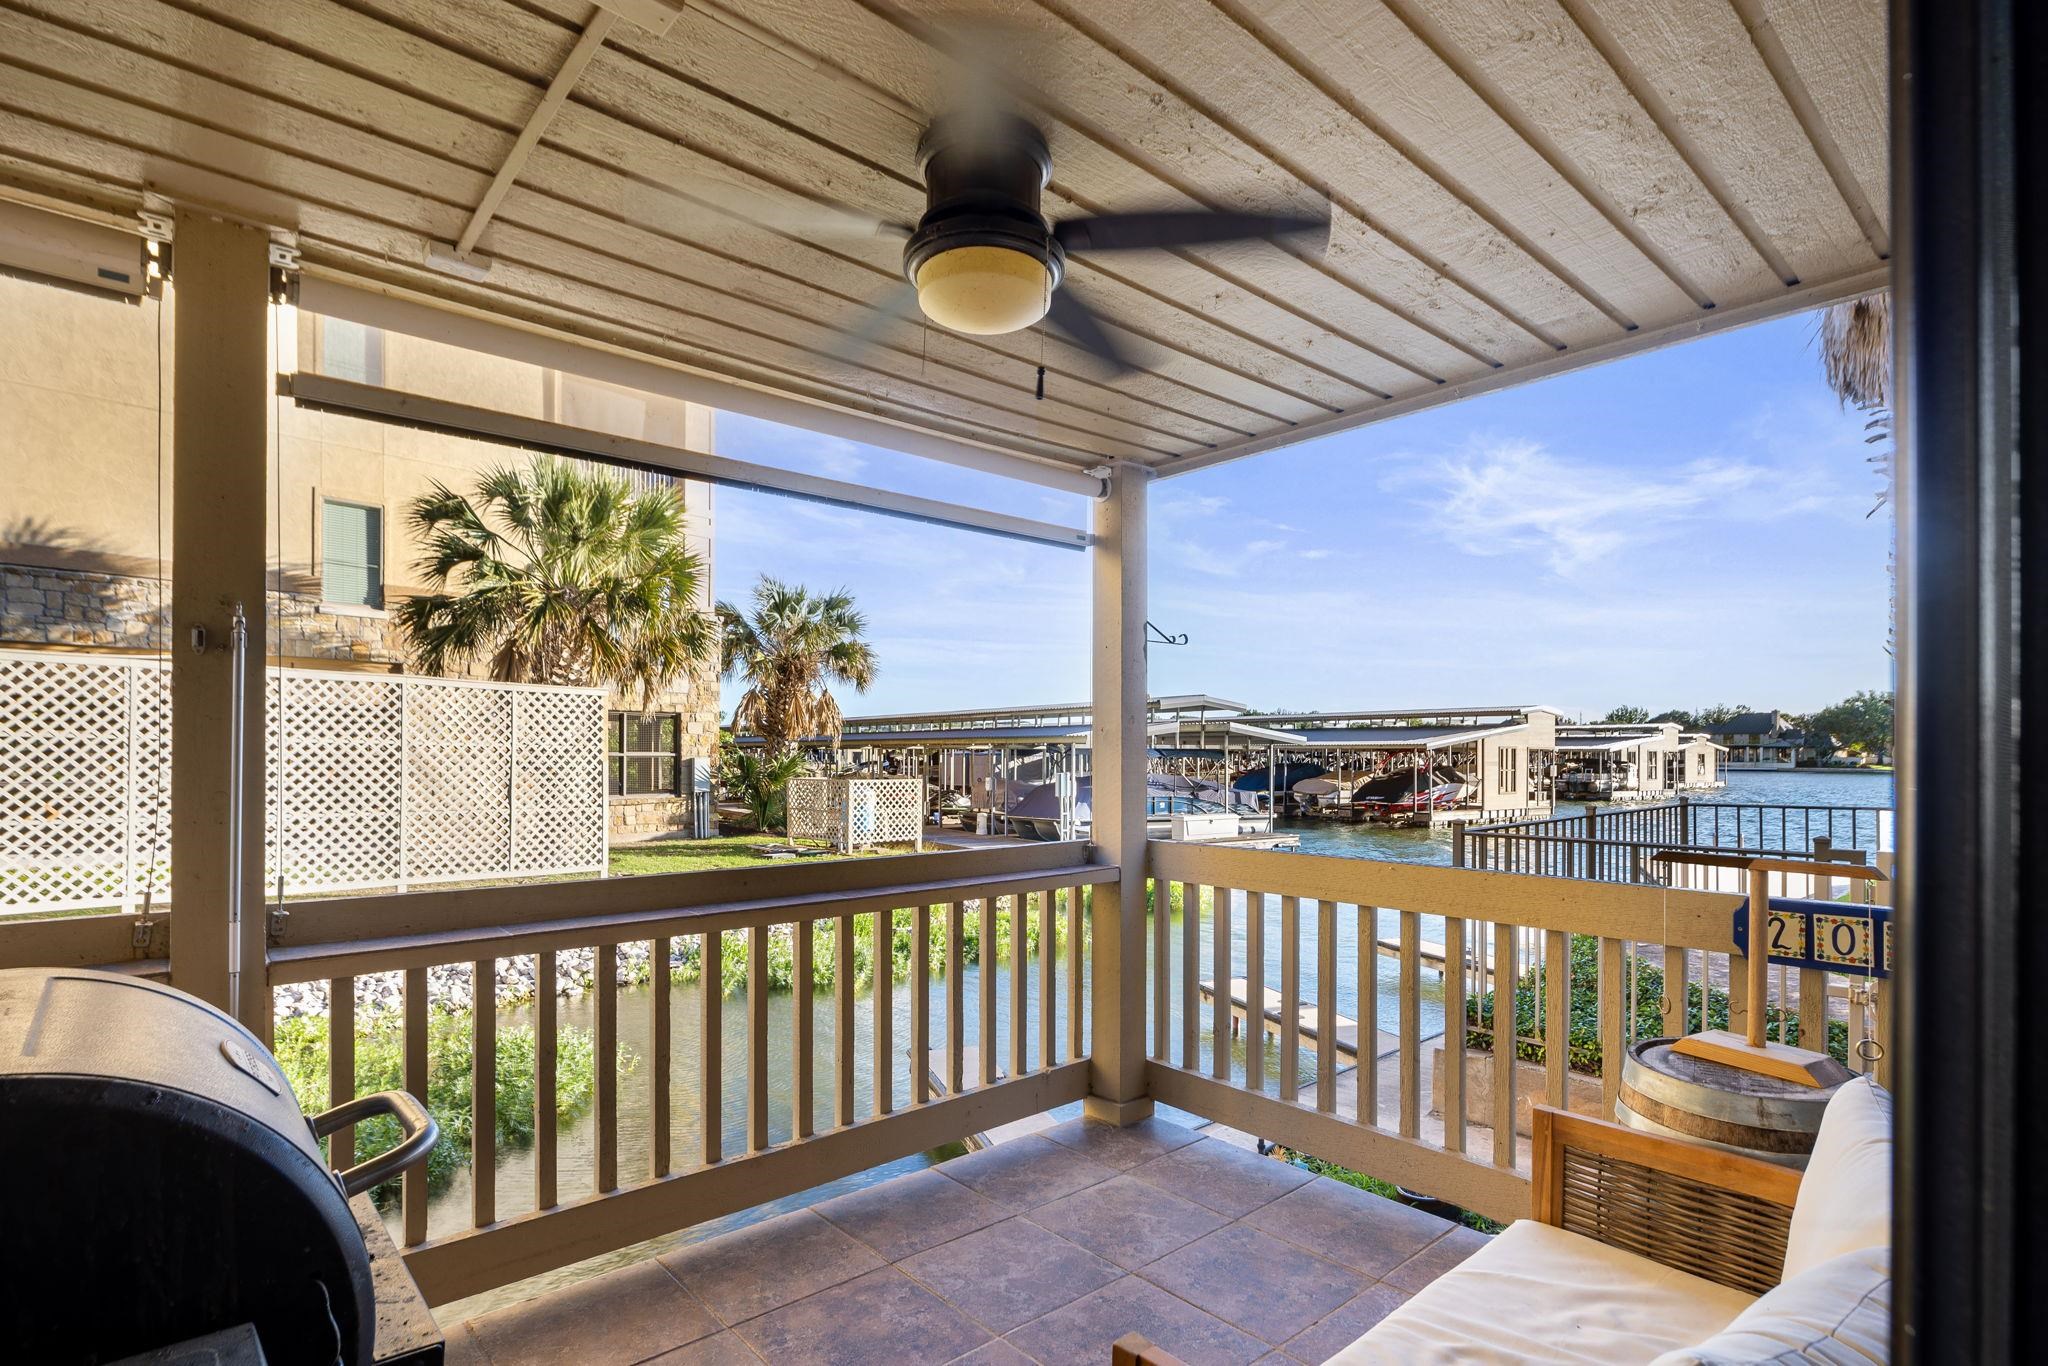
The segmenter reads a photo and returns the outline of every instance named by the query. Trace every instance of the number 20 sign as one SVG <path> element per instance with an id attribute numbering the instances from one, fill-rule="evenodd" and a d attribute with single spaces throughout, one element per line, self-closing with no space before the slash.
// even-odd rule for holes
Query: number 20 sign
<path id="1" fill-rule="evenodd" d="M 1889 907 L 1793 898 L 1770 898 L 1766 952 L 1770 962 L 1790 967 L 1883 978 L 1890 975 L 1891 940 Z M 1746 900 L 1734 913 L 1734 937 L 1738 950 L 1748 955 L 1748 913 Z"/>

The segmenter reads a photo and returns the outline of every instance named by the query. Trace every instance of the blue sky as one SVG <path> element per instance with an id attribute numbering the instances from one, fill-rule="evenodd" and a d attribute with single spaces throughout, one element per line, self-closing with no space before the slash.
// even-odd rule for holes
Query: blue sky
<path id="1" fill-rule="evenodd" d="M 1594 716 L 1617 704 L 1697 707 L 1722 701 L 1809 711 L 1862 688 L 1890 687 L 1886 639 L 1888 518 L 1866 517 L 1876 496 L 1859 414 L 1842 412 L 1822 383 L 1809 317 L 1795 317 L 1701 339 L 1153 484 L 1151 618 L 1191 643 L 1151 650 L 1154 691 L 1204 691 L 1274 709 L 1544 702 Z M 841 698 L 847 713 L 1077 700 L 1088 693 L 1087 556 L 738 491 L 718 493 L 714 588 L 727 601 L 742 597 L 760 573 L 853 593 L 867 615 L 881 668 L 868 696 Z M 727 455 L 1080 525 L 1083 500 L 895 453 L 721 412 L 716 446 Z"/>

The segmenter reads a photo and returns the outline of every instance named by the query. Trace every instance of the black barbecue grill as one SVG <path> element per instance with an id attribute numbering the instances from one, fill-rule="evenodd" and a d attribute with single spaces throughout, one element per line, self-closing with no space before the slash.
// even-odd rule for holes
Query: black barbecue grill
<path id="1" fill-rule="evenodd" d="M 368 1251 L 348 1199 L 426 1156 L 438 1135 L 420 1102 L 400 1091 L 364 1097 L 308 1120 L 272 1054 L 233 1018 L 187 994 L 148 981 L 94 970 L 0 970 L 0 1357 L 20 1361 L 101 1363 L 253 1323 L 269 1366 L 371 1362 L 377 1307 Z M 326 1169 L 317 1138 L 380 1113 L 395 1116 L 406 1135 L 397 1147 L 341 1174 Z"/>

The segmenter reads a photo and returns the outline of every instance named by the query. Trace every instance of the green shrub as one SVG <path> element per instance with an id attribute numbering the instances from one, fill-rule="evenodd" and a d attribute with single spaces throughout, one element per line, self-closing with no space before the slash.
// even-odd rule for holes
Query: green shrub
<path id="1" fill-rule="evenodd" d="M 1599 938 L 1592 936 L 1570 936 L 1570 1014 L 1568 1034 L 1569 1066 L 1574 1071 L 1598 1075 L 1603 1067 L 1598 1020 Z M 1536 965 L 1519 977 L 1515 993 L 1515 1027 L 1518 1058 L 1542 1065 L 1548 1050 L 1538 1041 L 1537 1004 L 1547 993 L 1545 965 Z M 1628 1037 L 1639 1040 L 1663 1035 L 1661 1010 L 1665 979 L 1661 966 L 1640 955 L 1635 958 L 1634 1017 Z M 1727 1028 L 1730 999 L 1726 990 L 1688 981 L 1687 1019 L 1700 1020 L 1704 1000 L 1705 1028 Z M 1488 991 L 1467 998 L 1468 1047 L 1490 1050 L 1494 992 Z M 1799 1043 L 1797 1013 L 1773 1006 L 1766 1012 L 1766 1026 L 1775 1039 L 1782 1024 L 1786 1043 Z M 1847 1061 L 1847 1022 L 1829 1021 L 1827 1051 L 1838 1060 Z"/>
<path id="2" fill-rule="evenodd" d="M 1387 1199 L 1403 1203 L 1398 1188 L 1392 1183 L 1295 1150 L 1280 1149 L 1292 1164 Z M 1505 1226 L 1471 1211 L 1461 1211 L 1461 1223 L 1483 1233 L 1493 1234 L 1501 1232 Z"/>
<path id="3" fill-rule="evenodd" d="M 440 1138 L 426 1161 L 429 1191 L 443 1190 L 454 1172 L 469 1162 L 472 1133 L 471 1080 L 473 1067 L 471 1010 L 435 1007 L 428 1014 L 428 1108 L 440 1127 Z M 497 1034 L 495 1131 L 501 1150 L 528 1146 L 534 1138 L 536 1036 L 531 1026 L 501 1026 Z M 323 1015 L 301 1015 L 276 1022 L 274 1051 L 308 1113 L 327 1109 L 329 1020 Z M 360 1019 L 355 1047 L 355 1091 L 358 1095 L 403 1088 L 403 1019 L 396 1011 L 381 1011 Z M 593 1101 L 595 1077 L 594 1041 L 588 1031 L 565 1027 L 558 1032 L 556 1073 L 559 1122 L 563 1128 L 588 1111 Z M 356 1126 L 355 1154 L 359 1162 L 391 1148 L 400 1140 L 396 1122 L 381 1116 Z M 397 1198 L 397 1181 L 378 1187 L 373 1195 L 382 1204 Z M 631 1073 L 638 1058 L 621 1046 L 620 1071 Z"/>

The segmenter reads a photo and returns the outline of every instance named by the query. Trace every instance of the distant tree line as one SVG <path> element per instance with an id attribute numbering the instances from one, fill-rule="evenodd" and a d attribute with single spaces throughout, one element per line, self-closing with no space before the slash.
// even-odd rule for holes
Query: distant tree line
<path id="1" fill-rule="evenodd" d="M 1894 732 L 1894 697 L 1891 691 L 1860 690 L 1842 701 L 1809 714 L 1784 713 L 1786 720 L 1806 734 L 1814 743 L 1828 747 L 1830 752 L 1848 751 L 1887 755 L 1892 751 Z M 1757 709 L 1745 704 L 1717 704 L 1697 710 L 1671 709 L 1652 715 L 1647 708 L 1629 705 L 1614 707 L 1602 720 L 1612 724 L 1675 723 L 1685 730 L 1705 730 Z"/>

